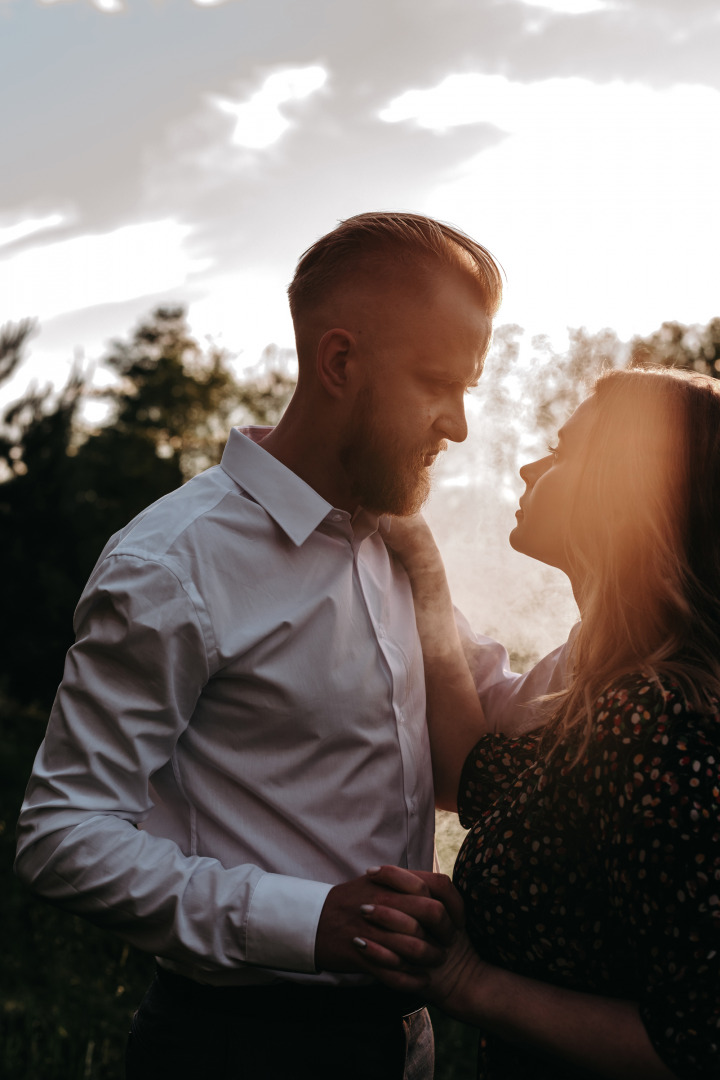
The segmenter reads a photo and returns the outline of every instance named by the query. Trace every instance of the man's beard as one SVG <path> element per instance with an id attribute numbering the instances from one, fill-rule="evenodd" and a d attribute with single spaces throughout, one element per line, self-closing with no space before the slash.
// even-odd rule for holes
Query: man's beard
<path id="1" fill-rule="evenodd" d="M 411 449 L 403 448 L 398 437 L 391 431 L 382 430 L 374 419 L 374 395 L 371 388 L 365 388 L 358 397 L 352 425 L 340 454 L 340 459 L 351 481 L 351 492 L 364 508 L 376 513 L 403 516 L 417 513 L 428 498 L 431 485 L 429 470 L 425 463 L 427 455 L 436 453 L 439 447 Z"/>

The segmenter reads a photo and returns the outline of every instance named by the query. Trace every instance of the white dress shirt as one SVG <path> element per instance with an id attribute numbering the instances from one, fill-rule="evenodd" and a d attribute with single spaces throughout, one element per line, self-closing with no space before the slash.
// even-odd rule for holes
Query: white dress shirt
<path id="1" fill-rule="evenodd" d="M 433 862 L 433 800 L 422 664 L 409 584 L 402 570 L 388 556 L 372 514 L 337 511 L 299 478 L 237 429 L 232 431 L 221 463 L 149 507 L 107 544 L 75 611 L 75 638 L 20 815 L 17 872 L 40 894 L 117 932 L 176 971 L 213 984 L 261 983 L 279 978 L 352 984 L 358 977 L 315 973 L 314 948 L 319 915 L 330 887 L 382 862 L 429 870 Z M 497 643 L 478 637 L 473 646 L 480 692 L 493 694 L 499 716 L 504 692 L 515 716 L 518 680 L 503 669 L 508 657 Z"/>

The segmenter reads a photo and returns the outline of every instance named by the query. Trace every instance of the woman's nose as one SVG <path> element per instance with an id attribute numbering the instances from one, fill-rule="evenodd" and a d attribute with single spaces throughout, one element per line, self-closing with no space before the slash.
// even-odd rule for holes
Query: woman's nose
<path id="1" fill-rule="evenodd" d="M 549 461 L 551 460 L 548 456 L 535 460 L 520 467 L 519 474 L 522 480 L 528 485 L 532 485 L 546 469 Z"/>

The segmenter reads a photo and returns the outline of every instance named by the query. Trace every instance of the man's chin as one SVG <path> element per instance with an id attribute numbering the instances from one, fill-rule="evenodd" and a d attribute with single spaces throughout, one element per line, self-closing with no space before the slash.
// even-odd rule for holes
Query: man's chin
<path id="1" fill-rule="evenodd" d="M 400 517 L 411 516 L 419 512 L 425 504 L 429 496 L 431 488 L 429 477 L 423 477 L 422 483 L 416 483 L 412 489 L 406 488 L 401 490 L 377 492 L 375 496 L 363 501 L 363 506 L 368 510 L 379 515 L 388 515 Z"/>

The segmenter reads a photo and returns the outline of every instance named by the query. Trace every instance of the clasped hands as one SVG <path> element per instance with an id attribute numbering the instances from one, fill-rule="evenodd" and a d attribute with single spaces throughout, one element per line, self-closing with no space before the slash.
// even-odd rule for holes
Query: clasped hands
<path id="1" fill-rule="evenodd" d="M 427 1000 L 448 1005 L 472 968 L 477 976 L 484 967 L 464 932 L 464 914 L 462 899 L 446 875 L 406 870 L 391 865 L 369 869 L 365 876 L 334 887 L 328 895 L 318 928 L 316 961 L 319 968 L 336 971 L 360 971 L 371 975 L 389 987 L 398 991 L 421 994 Z"/>

